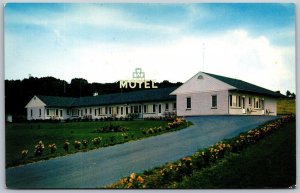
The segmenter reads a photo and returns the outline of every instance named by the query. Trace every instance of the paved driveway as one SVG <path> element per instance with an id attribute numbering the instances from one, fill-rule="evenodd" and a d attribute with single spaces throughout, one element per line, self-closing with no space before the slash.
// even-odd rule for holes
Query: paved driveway
<path id="1" fill-rule="evenodd" d="M 248 130 L 277 117 L 263 116 L 204 116 L 200 117 L 191 117 L 187 119 L 195 124 L 191 127 L 175 132 L 168 133 L 158 136 L 105 148 L 90 151 L 57 158 L 46 161 L 42 161 L 35 163 L 8 169 L 6 171 L 6 180 L 8 188 L 92 188 L 99 187 L 113 183 L 122 177 L 127 176 L 132 172 L 141 172 L 144 170 L 159 166 L 167 162 L 174 161 L 182 157 L 192 154 L 199 149 L 206 147 L 219 141 L 225 138 L 233 137 L 243 131 Z"/>

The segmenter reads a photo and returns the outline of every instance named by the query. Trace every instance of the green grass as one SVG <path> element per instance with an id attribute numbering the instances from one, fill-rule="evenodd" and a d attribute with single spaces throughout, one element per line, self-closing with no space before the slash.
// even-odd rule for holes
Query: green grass
<path id="1" fill-rule="evenodd" d="M 296 129 L 295 120 L 283 126 L 284 128 L 275 132 L 255 145 L 248 147 L 239 154 L 233 154 L 222 160 L 212 167 L 199 171 L 194 172 L 191 177 L 186 177 L 183 181 L 178 184 L 172 185 L 173 188 L 251 188 L 286 188 L 296 184 Z"/>
<path id="2" fill-rule="evenodd" d="M 135 140 L 161 134 L 167 132 L 165 129 L 161 132 L 150 135 L 143 134 L 141 128 L 166 127 L 167 123 L 166 121 L 140 121 L 112 121 L 112 125 L 120 125 L 129 129 L 129 130 L 125 132 L 103 133 L 95 133 L 94 131 L 98 128 L 109 125 L 109 122 L 80 122 L 58 123 L 14 123 L 6 125 L 6 167 L 9 167 L 27 163 L 59 156 L 63 156 L 71 153 L 75 153 L 76 151 L 73 144 L 75 140 L 89 140 L 88 149 L 81 148 L 81 151 L 85 151 L 100 147 L 103 147 L 126 142 L 130 140 Z M 45 148 L 42 156 L 38 157 L 34 157 L 34 147 L 41 139 L 45 146 Z M 95 147 L 90 141 L 96 137 L 102 137 L 102 141 L 100 145 Z M 69 151 L 67 154 L 62 147 L 66 139 L 70 142 Z M 56 153 L 51 154 L 48 145 L 55 143 L 57 147 Z M 27 158 L 21 158 L 21 151 L 25 149 L 29 150 Z M 186 127 L 188 125 L 183 125 L 169 131 L 179 130 Z M 122 137 L 122 133 L 128 133 L 128 139 L 126 140 Z"/>
<path id="3" fill-rule="evenodd" d="M 295 114 L 296 112 L 296 103 L 294 99 L 279 99 L 277 103 L 277 113 L 281 115 L 291 114 Z"/>

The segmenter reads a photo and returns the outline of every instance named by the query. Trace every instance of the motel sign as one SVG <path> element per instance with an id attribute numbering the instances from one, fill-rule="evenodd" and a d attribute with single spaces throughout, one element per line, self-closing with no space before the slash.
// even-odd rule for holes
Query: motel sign
<path id="1" fill-rule="evenodd" d="M 120 88 L 136 88 L 138 85 L 138 88 L 158 88 L 158 86 L 154 84 L 157 83 L 153 80 L 146 80 L 145 78 L 145 74 L 142 70 L 141 68 L 136 68 L 134 72 L 133 73 L 133 79 L 131 80 L 120 80 Z"/>

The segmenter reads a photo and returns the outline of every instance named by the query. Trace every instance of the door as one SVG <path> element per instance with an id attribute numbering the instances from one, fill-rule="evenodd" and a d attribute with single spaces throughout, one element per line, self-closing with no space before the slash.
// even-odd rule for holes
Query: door
<path id="1" fill-rule="evenodd" d="M 242 111 L 244 115 L 246 113 L 245 104 L 245 97 L 242 97 Z"/>

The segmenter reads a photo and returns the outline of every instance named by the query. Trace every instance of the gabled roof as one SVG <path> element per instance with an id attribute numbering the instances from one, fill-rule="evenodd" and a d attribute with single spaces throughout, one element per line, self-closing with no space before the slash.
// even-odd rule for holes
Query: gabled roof
<path id="1" fill-rule="evenodd" d="M 280 94 L 264 88 L 247 82 L 240 80 L 231 78 L 218 75 L 202 72 L 212 77 L 228 84 L 236 88 L 237 90 L 252 93 L 256 93 L 260 94 L 265 95 L 276 97 L 282 97 L 285 95 Z"/>
<path id="2" fill-rule="evenodd" d="M 177 88 L 175 87 L 170 87 L 168 88 L 152 89 L 122 93 L 111 94 L 107 94 L 96 96 L 92 96 L 76 98 L 67 97 L 47 96 L 36 96 L 39 98 L 45 103 L 47 107 L 79 107 L 92 106 L 105 105 L 122 104 L 131 103 L 150 102 L 176 100 L 176 97 L 169 94 Z"/>
<path id="3" fill-rule="evenodd" d="M 71 107 L 73 104 L 76 98 L 68 97 L 51 96 L 49 96 L 37 95 L 37 97 L 45 103 L 47 107 Z"/>

